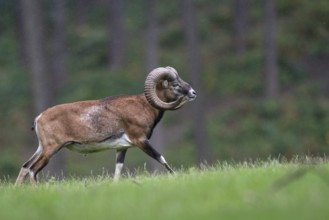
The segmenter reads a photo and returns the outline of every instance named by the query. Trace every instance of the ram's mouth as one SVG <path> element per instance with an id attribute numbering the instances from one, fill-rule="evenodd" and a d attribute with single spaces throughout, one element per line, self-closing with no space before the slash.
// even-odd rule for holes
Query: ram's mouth
<path id="1" fill-rule="evenodd" d="M 197 96 L 192 94 L 189 94 L 185 96 L 184 95 L 183 99 L 186 103 L 187 102 L 195 100 Z"/>
<path id="2" fill-rule="evenodd" d="M 191 95 L 189 94 L 187 98 L 188 98 L 188 101 L 192 101 L 196 99 L 197 95 Z"/>

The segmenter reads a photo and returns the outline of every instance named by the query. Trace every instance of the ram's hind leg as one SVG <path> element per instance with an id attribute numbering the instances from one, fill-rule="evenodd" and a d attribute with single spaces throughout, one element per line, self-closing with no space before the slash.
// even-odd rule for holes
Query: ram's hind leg
<path id="1" fill-rule="evenodd" d="M 60 150 L 61 146 L 56 147 L 52 146 L 48 146 L 44 147 L 39 144 L 39 146 L 37 150 L 33 155 L 28 161 L 24 163 L 16 180 L 15 185 L 19 185 L 24 181 L 25 177 L 29 174 L 31 183 L 35 184 L 39 182 L 38 181 L 37 174 L 46 166 L 49 161 L 50 158 L 59 150 Z"/>
<path id="2" fill-rule="evenodd" d="M 37 150 L 28 161 L 25 162 L 22 167 L 16 180 L 15 185 L 21 185 L 27 175 L 28 174 L 30 173 L 30 167 L 33 162 L 40 156 L 41 152 L 41 147 L 39 146 Z"/>
<path id="3" fill-rule="evenodd" d="M 31 183 L 36 184 L 38 183 L 38 178 L 37 176 L 40 171 L 47 165 L 50 159 L 54 154 L 60 150 L 62 146 L 61 145 L 57 146 L 50 146 L 49 145 L 42 147 L 42 149 L 40 155 L 30 164 L 29 169 L 30 179 Z"/>

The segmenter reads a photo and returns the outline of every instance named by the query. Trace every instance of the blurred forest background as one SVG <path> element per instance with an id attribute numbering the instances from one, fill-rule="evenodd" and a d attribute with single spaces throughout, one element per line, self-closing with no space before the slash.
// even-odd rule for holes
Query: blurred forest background
<path id="1" fill-rule="evenodd" d="M 151 141 L 173 167 L 198 165 L 202 162 L 235 161 L 273 157 L 291 158 L 295 155 L 306 155 L 325 156 L 329 151 L 329 1 L 289 0 L 185 0 L 171 1 L 149 0 L 93 0 L 0 0 L 0 164 L 0 177 L 14 178 L 23 162 L 27 160 L 37 148 L 35 134 L 29 130 L 36 115 L 50 106 L 61 103 L 100 98 L 113 95 L 142 93 L 146 75 L 154 68 L 160 66 L 171 66 L 177 69 L 182 78 L 191 84 L 198 93 L 198 98 L 178 111 L 166 113 Z M 64 149 L 51 160 L 49 167 L 51 174 L 59 174 L 63 169 L 65 175 L 81 175 L 100 174 L 113 171 L 115 152 L 107 151 L 86 156 Z M 126 165 L 132 170 L 137 167 L 152 169 L 157 166 L 139 149 L 130 149 L 127 154 Z"/>

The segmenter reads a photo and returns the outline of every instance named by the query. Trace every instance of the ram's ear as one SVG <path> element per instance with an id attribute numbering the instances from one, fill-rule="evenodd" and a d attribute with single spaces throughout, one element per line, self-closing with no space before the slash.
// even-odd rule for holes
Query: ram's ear
<path id="1" fill-rule="evenodd" d="M 163 88 L 168 88 L 169 84 L 170 83 L 166 80 L 165 79 L 162 83 Z"/>

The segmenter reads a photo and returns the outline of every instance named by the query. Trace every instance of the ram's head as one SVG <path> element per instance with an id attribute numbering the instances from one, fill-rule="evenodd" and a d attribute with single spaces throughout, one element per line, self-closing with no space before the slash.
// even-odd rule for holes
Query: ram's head
<path id="1" fill-rule="evenodd" d="M 191 86 L 180 78 L 177 72 L 174 68 L 170 67 L 159 67 L 150 72 L 146 79 L 144 89 L 145 95 L 150 104 L 155 107 L 159 109 L 166 110 L 174 110 L 179 108 L 183 106 L 186 102 L 194 100 L 196 97 L 196 93 Z"/>

